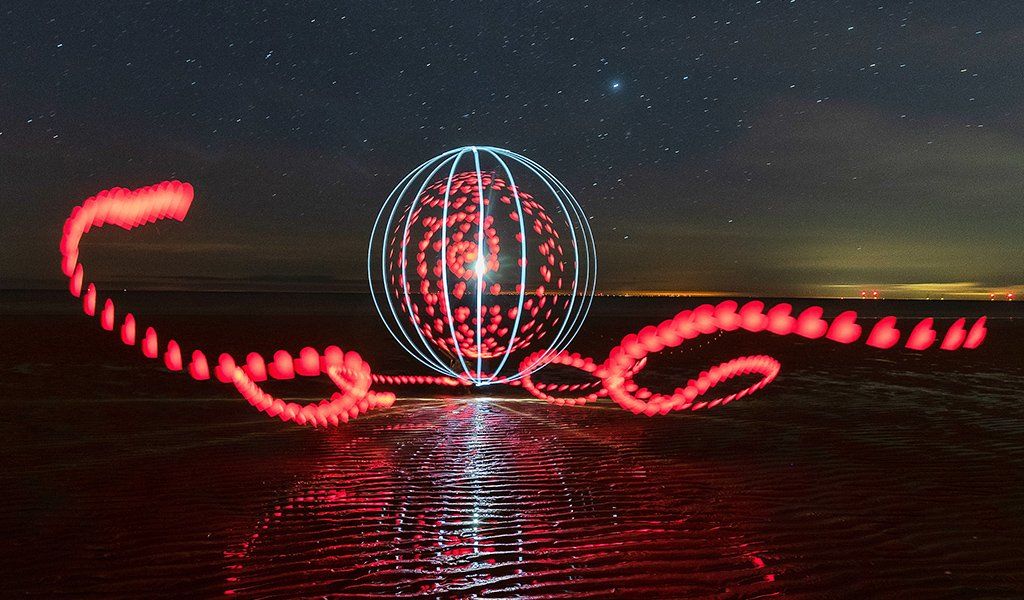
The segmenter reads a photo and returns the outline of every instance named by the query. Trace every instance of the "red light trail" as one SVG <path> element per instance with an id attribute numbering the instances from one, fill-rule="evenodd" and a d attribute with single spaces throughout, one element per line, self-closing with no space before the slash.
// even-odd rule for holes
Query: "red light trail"
<path id="1" fill-rule="evenodd" d="M 762 355 L 739 357 L 708 369 L 671 394 L 657 393 L 637 385 L 633 376 L 644 367 L 647 357 L 705 335 L 740 330 L 825 339 L 848 345 L 862 340 L 873 348 L 890 349 L 901 343 L 910 350 L 926 350 L 935 346 L 947 351 L 977 348 L 986 337 L 985 316 L 968 325 L 965 318 L 958 319 L 940 335 L 931 317 L 916 322 L 905 339 L 894 316 L 878 319 L 866 336 L 855 311 L 846 311 L 827 321 L 820 306 L 812 306 L 793 316 L 791 304 L 782 303 L 769 307 L 756 299 L 741 306 L 729 299 L 716 305 L 705 304 L 625 336 L 602 363 L 564 350 L 553 354 L 534 353 L 524 358 L 518 369 L 527 375 L 509 385 L 521 385 L 529 394 L 556 404 L 581 404 L 607 397 L 631 412 L 652 415 L 678 410 L 694 410 L 726 404 L 761 389 L 775 379 L 781 369 L 778 360 Z M 250 404 L 265 414 L 302 425 L 322 426 L 337 425 L 368 411 L 390 407 L 396 399 L 393 392 L 373 390 L 373 386 L 429 385 L 458 386 L 469 384 L 459 378 L 440 376 L 375 374 L 358 353 L 331 346 L 321 351 L 307 346 L 294 355 L 284 349 L 274 353 L 269 363 L 259 353 L 249 353 L 240 365 L 231 354 L 220 354 L 213 365 L 200 348 L 185 354 L 176 339 L 163 338 L 150 326 L 145 327 L 132 312 L 119 313 L 112 298 L 103 298 L 98 320 L 105 331 L 117 331 L 123 344 L 135 346 L 149 359 L 161 359 L 168 370 L 187 373 L 194 379 L 231 383 Z M 102 293 L 87 279 L 79 255 L 80 240 L 92 229 L 110 224 L 129 230 L 165 219 L 184 220 L 194 199 L 192 185 L 171 181 L 134 190 L 119 188 L 103 191 L 74 208 L 65 223 L 60 244 L 62 270 L 69 279 L 70 294 L 81 299 L 84 313 L 95 318 Z M 261 387 L 260 382 L 326 375 L 339 390 L 321 401 L 300 404 L 273 397 Z M 537 361 L 574 367 L 596 378 L 590 383 L 548 385 L 534 380 L 529 374 Z M 731 378 L 759 374 L 760 380 L 739 392 L 708 400 L 701 399 L 712 389 Z M 566 392 L 583 395 L 560 398 Z"/>

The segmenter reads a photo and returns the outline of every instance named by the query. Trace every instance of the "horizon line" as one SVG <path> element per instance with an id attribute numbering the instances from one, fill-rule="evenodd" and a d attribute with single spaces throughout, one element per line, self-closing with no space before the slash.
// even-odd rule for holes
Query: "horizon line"
<path id="1" fill-rule="evenodd" d="M 944 301 L 949 300 L 987 302 L 1019 302 L 1017 294 L 1012 291 L 1013 297 L 1007 298 L 1004 294 L 994 295 L 981 292 L 954 292 L 936 297 L 927 296 L 891 295 L 877 297 L 847 296 L 820 294 L 753 293 L 747 292 L 712 290 L 615 290 L 595 292 L 594 297 L 617 298 L 681 298 L 806 299 L 876 301 L 899 300 L 926 301 Z M 104 290 L 119 293 L 162 293 L 259 294 L 342 294 L 347 295 L 368 294 L 367 290 L 343 289 L 330 289 L 224 288 L 142 287 L 144 288 Z M 63 292 L 67 290 L 63 287 L 0 287 L 0 293 L 27 292 Z M 568 296 L 568 293 L 548 293 L 553 296 Z"/>

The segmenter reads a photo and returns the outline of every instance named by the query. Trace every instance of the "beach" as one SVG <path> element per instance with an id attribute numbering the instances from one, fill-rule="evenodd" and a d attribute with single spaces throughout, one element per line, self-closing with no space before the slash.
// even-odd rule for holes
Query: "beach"
<path id="1" fill-rule="evenodd" d="M 853 301 L 824 303 L 830 314 L 849 308 L 870 316 L 925 317 L 990 316 L 988 340 L 973 352 L 882 350 L 766 334 L 728 333 L 651 358 L 637 382 L 668 392 L 701 370 L 743 354 L 766 353 L 783 363 L 778 379 L 759 393 L 715 409 L 653 417 L 636 416 L 605 400 L 581 407 L 561 407 L 526 398 L 520 388 L 457 389 L 399 388 L 396 404 L 329 431 L 298 427 L 259 415 L 224 384 L 192 381 L 142 357 L 79 313 L 66 292 L 3 293 L 0 335 L 4 467 L 0 512 L 7 594 L 131 596 L 372 597 L 764 597 L 1019 597 L 1024 595 L 1024 560 L 1018 555 L 1024 524 L 1024 311 L 1015 303 Z M 171 293 L 126 296 L 123 301 L 160 328 L 217 353 L 335 344 L 359 351 L 378 373 L 421 372 L 391 341 L 363 297 Z M 704 301 L 696 298 L 596 298 L 594 310 L 572 348 L 599 360 L 622 335 Z M 319 379 L 267 385 L 275 395 L 312 399 L 332 392 L 329 380 Z M 551 378 L 582 381 L 581 375 L 552 368 Z"/>

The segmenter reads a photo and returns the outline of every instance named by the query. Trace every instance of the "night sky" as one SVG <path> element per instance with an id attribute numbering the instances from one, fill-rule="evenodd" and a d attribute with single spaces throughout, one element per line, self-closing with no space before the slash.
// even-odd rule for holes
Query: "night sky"
<path id="1" fill-rule="evenodd" d="M 328 2 L 4 2 L 0 10 L 0 287 L 61 287 L 57 246 L 60 228 L 72 205 L 106 187 L 135 187 L 177 177 L 195 184 L 198 196 L 186 223 L 162 223 L 138 232 L 102 231 L 85 240 L 83 260 L 97 281 L 138 289 L 366 289 L 364 264 L 370 227 L 381 203 L 402 176 L 430 156 L 460 145 L 487 144 L 522 152 L 548 168 L 573 191 L 591 218 L 601 262 L 599 291 L 660 290 L 766 295 L 850 296 L 874 287 L 891 296 L 934 297 L 1024 290 L 1024 3 L 1017 1 L 852 2 L 748 0 L 740 2 L 442 2 L 362 3 Z"/>

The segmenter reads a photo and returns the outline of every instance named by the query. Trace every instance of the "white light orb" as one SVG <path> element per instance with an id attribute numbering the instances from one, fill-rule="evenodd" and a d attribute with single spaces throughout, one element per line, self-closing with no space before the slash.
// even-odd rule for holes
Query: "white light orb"
<path id="1" fill-rule="evenodd" d="M 548 359 L 567 347 L 579 330 L 589 310 L 596 285 L 597 257 L 589 223 L 577 200 L 550 172 L 526 157 L 507 150 L 484 146 L 470 146 L 450 150 L 418 166 L 397 185 L 382 207 L 372 231 L 368 257 L 368 275 L 375 305 L 392 335 L 407 352 L 434 371 L 478 385 L 511 382 L 542 367 Z M 525 356 L 538 357 L 524 364 Z"/>

